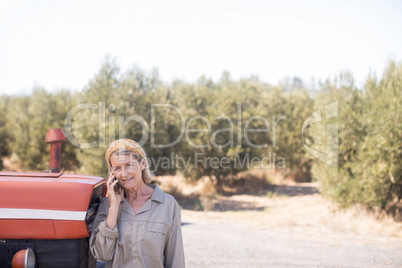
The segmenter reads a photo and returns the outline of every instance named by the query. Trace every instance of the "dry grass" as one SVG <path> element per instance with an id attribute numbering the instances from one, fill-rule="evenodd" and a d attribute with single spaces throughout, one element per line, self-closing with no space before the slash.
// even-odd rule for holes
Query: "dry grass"
<path id="1" fill-rule="evenodd" d="M 3 161 L 4 171 L 21 172 L 22 170 L 22 165 L 17 163 L 16 157 L 15 155 L 9 158 L 7 157 L 5 157 L 2 159 L 4 160 L 0 159 L 0 161 Z"/>
<path id="2" fill-rule="evenodd" d="M 184 178 L 171 176 L 156 178 L 161 182 L 161 186 L 164 191 L 172 193 L 179 201 L 183 208 L 183 221 L 191 222 L 204 221 L 217 221 L 233 225 L 239 224 L 256 228 L 271 230 L 281 230 L 285 229 L 298 230 L 302 232 L 313 232 L 318 230 L 326 232 L 368 236 L 376 235 L 387 237 L 397 237 L 402 238 L 402 223 L 395 222 L 392 217 L 384 214 L 378 216 L 358 205 L 344 210 L 329 200 L 324 199 L 320 194 L 310 192 L 311 184 L 301 184 L 293 183 L 281 189 L 280 194 L 273 190 L 266 190 L 265 195 L 256 195 L 246 194 L 227 196 L 217 195 L 214 191 L 213 186 L 207 178 L 192 184 L 187 183 Z M 203 211 L 195 211 L 184 203 L 194 198 L 199 200 L 193 203 L 199 205 L 194 209 Z M 297 192 L 292 192 L 292 188 L 298 188 Z M 309 191 L 299 191 L 304 187 Z M 285 195 L 288 190 L 290 195 Z"/>
<path id="3" fill-rule="evenodd" d="M 394 221 L 391 216 L 383 216 L 380 220 L 372 213 L 358 207 L 346 209 L 340 209 L 317 194 L 313 196 L 295 197 L 290 197 L 286 199 L 279 197 L 272 198 L 264 211 L 235 211 L 217 212 L 213 211 L 197 212 L 186 210 L 183 214 L 183 219 L 199 221 L 208 220 L 222 221 L 234 224 L 245 225 L 262 229 L 279 229 L 283 228 L 312 230 L 316 229 L 349 234 L 354 234 L 367 236 L 376 235 L 391 237 L 398 237 L 402 238 L 402 224 Z"/>

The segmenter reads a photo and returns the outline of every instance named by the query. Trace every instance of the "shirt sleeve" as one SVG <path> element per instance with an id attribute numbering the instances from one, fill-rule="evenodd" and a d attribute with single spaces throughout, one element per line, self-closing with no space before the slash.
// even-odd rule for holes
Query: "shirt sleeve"
<path id="1" fill-rule="evenodd" d="M 183 243 L 181 227 L 181 212 L 180 207 L 176 204 L 178 211 L 174 217 L 170 232 L 169 232 L 165 248 L 164 255 L 165 264 L 163 265 L 167 268 L 184 268 L 185 266 L 184 250 Z"/>
<path id="2" fill-rule="evenodd" d="M 90 249 L 94 257 L 99 260 L 104 261 L 109 261 L 113 260 L 114 255 L 117 241 L 119 234 L 117 228 L 111 229 L 106 226 L 106 221 L 107 215 L 105 205 L 103 201 L 99 207 L 95 221 L 93 226 L 93 230 L 91 234 L 90 241 Z"/>

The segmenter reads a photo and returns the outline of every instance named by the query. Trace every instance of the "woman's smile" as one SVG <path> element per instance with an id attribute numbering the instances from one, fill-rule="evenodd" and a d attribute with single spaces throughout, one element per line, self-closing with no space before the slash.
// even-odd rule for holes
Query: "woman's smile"
<path id="1" fill-rule="evenodd" d="M 133 178 L 132 176 L 131 178 L 125 179 L 121 179 L 122 182 L 128 182 L 134 179 Z"/>

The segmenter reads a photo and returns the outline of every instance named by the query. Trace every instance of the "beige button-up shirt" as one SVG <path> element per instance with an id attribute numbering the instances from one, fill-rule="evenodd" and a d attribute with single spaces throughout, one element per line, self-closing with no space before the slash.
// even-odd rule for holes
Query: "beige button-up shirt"
<path id="1" fill-rule="evenodd" d="M 108 198 L 104 198 L 99 207 L 90 239 L 90 248 L 93 255 L 99 260 L 106 261 L 106 267 L 148 267 L 152 268 L 165 267 L 185 267 L 184 253 L 181 228 L 181 210 L 175 199 L 170 195 L 165 193 L 156 185 L 152 185 L 155 189 L 151 197 L 141 208 L 136 214 L 126 198 L 120 205 L 120 212 L 117 221 L 117 226 L 113 230 L 107 227 L 105 223 L 107 216 L 110 203 Z"/>

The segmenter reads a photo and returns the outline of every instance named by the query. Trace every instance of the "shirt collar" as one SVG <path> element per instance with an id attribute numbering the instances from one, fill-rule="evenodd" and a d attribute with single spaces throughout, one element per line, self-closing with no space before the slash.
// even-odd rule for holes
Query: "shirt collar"
<path id="1" fill-rule="evenodd" d="M 153 188 L 154 188 L 154 191 L 151 197 L 152 202 L 153 201 L 156 201 L 160 203 L 162 203 L 164 199 L 164 194 L 161 189 L 160 189 L 158 185 L 154 184 L 152 185 L 148 185 Z"/>

